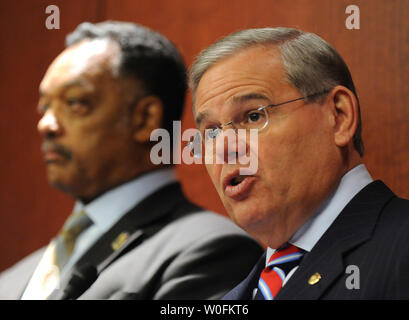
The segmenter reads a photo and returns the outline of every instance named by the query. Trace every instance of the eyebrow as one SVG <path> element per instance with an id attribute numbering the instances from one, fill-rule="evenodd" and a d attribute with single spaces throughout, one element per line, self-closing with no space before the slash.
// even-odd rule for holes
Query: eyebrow
<path id="1" fill-rule="evenodd" d="M 60 89 L 66 90 L 72 87 L 81 87 L 85 88 L 92 89 L 93 85 L 82 80 L 81 80 L 75 79 L 77 80 L 74 80 L 62 85 Z M 41 90 L 41 88 L 40 87 L 39 92 L 40 97 L 41 97 L 47 94 L 47 91 Z"/>
<path id="2" fill-rule="evenodd" d="M 250 94 L 239 95 L 241 96 L 236 96 L 232 98 L 232 104 L 241 104 L 249 101 L 250 100 L 261 100 L 270 101 L 270 99 L 266 96 L 262 94 L 256 93 L 248 93 Z"/>
<path id="3" fill-rule="evenodd" d="M 197 126 L 201 125 L 200 124 L 203 120 L 203 119 L 207 118 L 209 113 L 206 111 L 202 112 L 199 112 L 195 119 L 196 125 Z"/>
<path id="4" fill-rule="evenodd" d="M 245 103 L 251 100 L 264 100 L 270 102 L 270 99 L 266 96 L 262 94 L 258 93 L 250 93 L 242 95 L 233 97 L 230 104 L 232 105 Z M 195 119 L 196 124 L 199 128 L 200 123 L 209 116 L 209 112 L 205 111 L 204 112 L 200 112 Z"/>

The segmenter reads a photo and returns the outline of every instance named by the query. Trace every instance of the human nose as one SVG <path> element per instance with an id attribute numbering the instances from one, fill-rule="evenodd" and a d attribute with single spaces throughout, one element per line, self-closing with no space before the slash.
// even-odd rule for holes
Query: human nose
<path id="1" fill-rule="evenodd" d="M 39 121 L 37 127 L 38 130 L 41 134 L 46 135 L 52 134 L 57 135 L 61 133 L 61 125 L 60 125 L 54 112 L 50 109 L 48 110 L 47 110 Z"/>
<path id="2" fill-rule="evenodd" d="M 247 145 L 246 138 L 242 138 L 237 129 L 229 128 L 222 131 L 219 135 L 216 140 L 216 163 L 224 163 L 235 164 L 241 157 L 246 156 L 248 150 Z"/>

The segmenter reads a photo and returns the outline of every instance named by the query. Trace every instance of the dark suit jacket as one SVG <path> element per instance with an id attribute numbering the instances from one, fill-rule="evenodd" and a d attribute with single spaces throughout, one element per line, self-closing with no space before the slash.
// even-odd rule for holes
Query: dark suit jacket
<path id="1" fill-rule="evenodd" d="M 305 254 L 298 269 L 278 293 L 275 299 L 409 299 L 409 201 L 399 198 L 385 185 L 380 181 L 375 181 L 364 188 L 352 199 L 309 253 Z M 265 254 L 250 273 L 248 277 L 223 298 L 227 300 L 251 300 L 253 290 L 257 285 L 259 276 L 265 265 Z M 322 277 L 317 283 L 310 285 L 308 280 L 314 273 L 319 273 Z"/>
<path id="2" fill-rule="evenodd" d="M 183 195 L 179 184 L 171 184 L 154 193 L 129 212 L 88 251 L 62 281 L 61 290 L 54 290 L 49 299 L 75 298 L 84 299 L 215 299 L 221 297 L 243 279 L 257 260 L 263 249 L 258 244 L 228 219 L 217 214 L 206 212 L 188 202 Z M 0 299 L 16 299 L 20 298 L 44 251 L 44 248 L 31 255 L 0 275 Z M 76 269 L 86 265 L 95 266 L 99 276 L 94 283 L 91 275 L 83 276 L 85 280 L 75 275 Z M 115 251 L 112 245 L 120 234 L 128 234 L 127 240 Z"/>

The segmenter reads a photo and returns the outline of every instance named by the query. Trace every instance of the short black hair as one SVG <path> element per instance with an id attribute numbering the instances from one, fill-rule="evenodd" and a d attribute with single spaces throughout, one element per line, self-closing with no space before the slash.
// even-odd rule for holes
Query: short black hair
<path id="1" fill-rule="evenodd" d="M 182 56 L 171 41 L 164 36 L 146 27 L 134 23 L 114 21 L 107 21 L 93 24 L 88 22 L 80 23 L 75 30 L 66 36 L 66 46 L 68 47 L 85 39 L 109 39 L 118 43 L 121 51 L 121 59 L 118 70 L 120 75 L 130 75 L 142 82 L 145 90 L 145 95 L 155 95 L 162 101 L 164 108 L 162 126 L 172 135 L 172 129 L 173 121 L 180 120 L 183 112 L 187 87 L 187 81 L 186 68 Z"/>

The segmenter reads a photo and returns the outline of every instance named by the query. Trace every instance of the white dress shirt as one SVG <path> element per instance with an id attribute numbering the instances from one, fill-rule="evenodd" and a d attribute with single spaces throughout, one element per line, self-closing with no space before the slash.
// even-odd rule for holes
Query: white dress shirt
<path id="1" fill-rule="evenodd" d="M 84 210 L 93 223 L 84 231 L 80 235 L 76 240 L 74 250 L 67 263 L 61 271 L 59 278 L 73 266 L 94 243 L 113 226 L 122 217 L 144 199 L 162 187 L 173 182 L 177 181 L 174 169 L 161 169 L 143 175 L 135 179 L 121 185 L 103 194 L 91 202 L 85 205 L 79 201 L 75 202 L 73 212 Z M 21 299 L 44 299 L 43 295 L 39 294 L 39 285 L 42 275 L 40 269 L 41 261 L 33 275 Z"/>
<path id="2" fill-rule="evenodd" d="M 364 164 L 360 164 L 349 171 L 343 176 L 339 184 L 333 193 L 323 202 L 315 213 L 291 238 L 288 242 L 308 252 L 310 252 L 315 245 L 331 225 L 347 204 L 351 201 L 353 197 L 373 180 L 366 168 Z M 267 248 L 266 259 L 266 265 L 272 255 L 277 249 Z M 284 279 L 283 286 L 297 269 L 295 267 Z"/>

